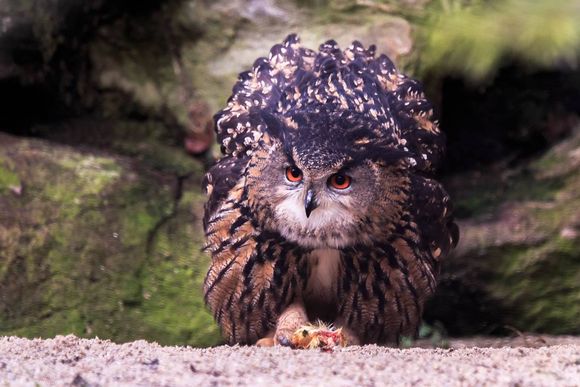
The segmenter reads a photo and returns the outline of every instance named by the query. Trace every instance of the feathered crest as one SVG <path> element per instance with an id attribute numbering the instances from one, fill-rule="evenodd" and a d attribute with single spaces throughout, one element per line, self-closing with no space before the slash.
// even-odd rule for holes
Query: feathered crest
<path id="1" fill-rule="evenodd" d="M 415 169 L 428 171 L 437 165 L 443 152 L 444 139 L 433 116 L 432 105 L 426 100 L 420 83 L 401 74 L 386 55 L 375 57 L 375 45 L 365 48 L 357 40 L 342 52 L 336 42 L 331 39 L 320 46 L 318 52 L 303 47 L 295 34 L 288 36 L 283 42 L 272 47 L 268 58 L 258 58 L 250 71 L 241 73 L 225 108 L 215 115 L 216 131 L 224 154 L 239 157 L 248 156 L 259 143 L 268 125 L 263 118 L 272 115 L 282 122 L 287 129 L 299 131 L 307 129 L 295 122 L 294 117 L 304 111 L 332 113 L 337 120 L 351 113 L 364 117 L 373 135 L 371 139 L 385 145 L 385 152 L 392 150 L 410 152 L 409 161 Z M 348 133 L 332 133 L 337 141 L 348 141 Z"/>

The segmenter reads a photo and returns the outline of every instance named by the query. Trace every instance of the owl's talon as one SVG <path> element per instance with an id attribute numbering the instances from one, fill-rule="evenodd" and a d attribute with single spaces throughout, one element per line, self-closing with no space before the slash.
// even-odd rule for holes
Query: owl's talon
<path id="1" fill-rule="evenodd" d="M 274 336 L 276 345 L 284 346 L 293 348 L 291 338 L 295 330 L 302 325 L 306 324 L 308 320 L 304 306 L 301 301 L 296 301 L 290 305 L 283 311 L 278 319 L 276 329 Z"/>
<path id="2" fill-rule="evenodd" d="M 292 347 L 292 343 L 290 339 L 284 335 L 278 335 L 276 339 L 277 344 L 281 346 L 290 347 Z"/>
<path id="3" fill-rule="evenodd" d="M 271 347 L 275 345 L 274 339 L 270 337 L 266 337 L 261 339 L 260 339 L 256 342 L 256 346 L 261 347 Z"/>

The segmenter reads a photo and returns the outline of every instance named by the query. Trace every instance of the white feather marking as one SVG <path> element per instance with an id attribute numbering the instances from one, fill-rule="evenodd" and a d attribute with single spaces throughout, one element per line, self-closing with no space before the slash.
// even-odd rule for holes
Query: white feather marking
<path id="1" fill-rule="evenodd" d="M 346 219 L 350 219 L 351 215 L 347 210 L 342 208 L 338 205 L 327 206 L 321 205 L 312 212 L 310 217 L 306 217 L 302 195 L 298 192 L 290 195 L 276 207 L 276 211 L 281 218 L 287 219 L 288 223 L 297 225 L 305 229 L 313 231 L 329 226 L 333 226 L 333 228 L 338 224 L 342 224 Z"/>
<path id="2" fill-rule="evenodd" d="M 299 241 L 302 245 L 314 247 L 341 247 L 349 242 L 349 238 L 333 238 L 326 241 L 322 241 L 317 238 L 321 230 L 334 230 L 338 228 L 349 228 L 354 222 L 352 215 L 347 209 L 337 203 L 329 202 L 322 202 L 307 218 L 304 206 L 304 199 L 301 191 L 288 191 L 284 188 L 282 194 L 287 196 L 275 209 L 278 220 L 281 219 L 279 232 L 286 238 L 290 240 Z M 299 236 L 296 232 L 297 227 L 300 231 Z"/>

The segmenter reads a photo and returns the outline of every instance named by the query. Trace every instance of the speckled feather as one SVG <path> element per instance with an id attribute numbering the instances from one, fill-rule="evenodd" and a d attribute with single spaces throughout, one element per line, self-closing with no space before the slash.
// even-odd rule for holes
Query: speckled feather
<path id="1" fill-rule="evenodd" d="M 376 58 L 374 45 L 366 49 L 356 40 L 346 51 L 341 51 L 335 41 L 329 41 L 321 45 L 318 53 L 302 47 L 296 35 L 290 35 L 284 42 L 273 47 L 268 58 L 260 58 L 256 60 L 251 70 L 241 74 L 226 107 L 215 116 L 218 139 L 225 154 L 239 157 L 250 154 L 258 146 L 266 125 L 262 117 L 264 112 L 276 113 L 285 118 L 289 127 L 295 127 L 290 112 L 316 110 L 323 106 L 335 116 L 357 112 L 368 118 L 374 125 L 372 132 L 384 145 L 411 152 L 410 159 L 416 169 L 429 170 L 437 165 L 443 152 L 444 139 L 433 116 L 433 106 L 426 100 L 420 84 L 397 71 L 394 65 L 386 55 Z"/>
<path id="2" fill-rule="evenodd" d="M 434 292 L 440 262 L 457 242 L 458 230 L 453 221 L 449 197 L 440 184 L 429 177 L 443 155 L 444 139 L 419 83 L 399 73 L 386 55 L 375 57 L 374 46 L 365 49 L 358 41 L 342 52 L 334 41 L 325 42 L 317 52 L 302 47 L 296 35 L 290 35 L 283 43 L 273 47 L 268 58 L 258 58 L 250 71 L 241 74 L 226 107 L 215 116 L 217 134 L 224 156 L 206 175 L 205 184 L 208 195 L 204 220 L 208 251 L 213 257 L 204 285 L 205 299 L 228 342 L 250 344 L 276 330 L 277 319 L 291 303 L 302 300 L 310 315 L 325 308 L 315 318 L 323 317 L 354 332 L 361 343 L 395 342 L 403 335 L 413 335 L 417 330 L 425 300 Z M 274 162 L 272 154 L 278 151 L 290 159 L 301 159 L 300 166 L 315 176 L 352 165 L 365 167 L 376 181 L 375 204 L 355 223 L 336 228 L 304 229 L 290 225 L 275 212 L 277 202 L 268 185 L 260 180 Z M 337 251 L 338 263 L 336 272 L 330 271 L 331 294 L 316 298 L 310 289 L 317 263 L 316 249 L 327 245 Z M 286 233 L 296 235 L 294 239 L 285 237 Z"/>

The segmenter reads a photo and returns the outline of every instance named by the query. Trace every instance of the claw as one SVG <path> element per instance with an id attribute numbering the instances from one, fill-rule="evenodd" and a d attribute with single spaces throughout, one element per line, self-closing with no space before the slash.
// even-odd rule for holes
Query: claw
<path id="1" fill-rule="evenodd" d="M 290 339 L 284 335 L 278 335 L 276 338 L 277 344 L 282 346 L 289 347 L 293 347 L 292 343 Z"/>
<path id="2" fill-rule="evenodd" d="M 256 346 L 261 347 L 270 347 L 274 346 L 274 341 L 273 339 L 269 337 L 265 337 L 265 338 L 260 339 L 256 342 Z"/>

